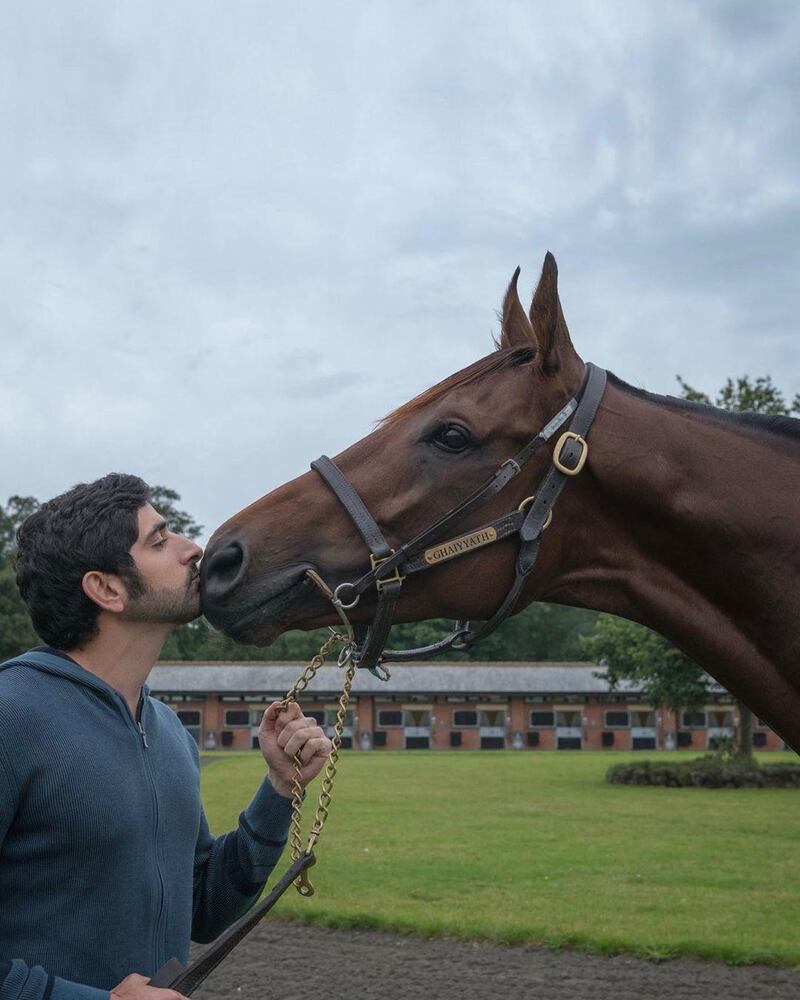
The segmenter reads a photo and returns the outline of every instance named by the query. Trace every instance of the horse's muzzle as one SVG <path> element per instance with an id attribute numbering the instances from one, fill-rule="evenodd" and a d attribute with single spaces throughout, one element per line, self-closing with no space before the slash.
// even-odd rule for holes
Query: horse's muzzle
<path id="1" fill-rule="evenodd" d="M 293 613 L 299 605 L 311 604 L 317 616 L 324 606 L 323 598 L 306 575 L 309 563 L 295 563 L 278 567 L 267 573 L 254 563 L 251 568 L 250 552 L 245 540 L 227 538 L 211 544 L 200 566 L 202 611 L 212 626 L 241 642 L 269 643 L 292 623 Z"/>
<path id="2" fill-rule="evenodd" d="M 205 601 L 215 604 L 225 602 L 245 577 L 249 560 L 246 546 L 239 540 L 213 547 L 211 552 L 206 554 L 201 564 L 201 585 Z"/>

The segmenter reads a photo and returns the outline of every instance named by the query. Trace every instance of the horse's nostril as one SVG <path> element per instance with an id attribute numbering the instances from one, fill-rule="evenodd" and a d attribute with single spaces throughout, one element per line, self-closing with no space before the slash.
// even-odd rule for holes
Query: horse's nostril
<path id="1" fill-rule="evenodd" d="M 239 542 L 230 542 L 223 547 L 215 550 L 207 559 L 205 578 L 205 587 L 206 593 L 219 598 L 229 593 L 243 577 L 247 562 L 245 546 Z"/>

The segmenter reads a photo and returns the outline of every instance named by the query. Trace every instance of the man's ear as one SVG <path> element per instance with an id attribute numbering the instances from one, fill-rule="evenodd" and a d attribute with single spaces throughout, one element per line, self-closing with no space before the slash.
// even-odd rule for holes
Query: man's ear
<path id="1" fill-rule="evenodd" d="M 128 600 L 128 592 L 119 576 L 113 574 L 97 571 L 89 571 L 82 577 L 82 588 L 87 597 L 103 610 L 113 613 L 118 613 L 124 610 Z"/>
<path id="2" fill-rule="evenodd" d="M 519 299 L 517 285 L 521 268 L 517 267 L 509 284 L 503 300 L 501 316 L 501 336 L 498 345 L 498 349 L 523 348 L 537 349 L 536 336 L 529 320 Z"/>
<path id="3" fill-rule="evenodd" d="M 558 291 L 558 269 L 554 256 L 548 251 L 545 257 L 541 277 L 534 293 L 530 311 L 530 322 L 540 349 L 542 370 L 547 375 L 569 367 L 579 359 L 571 342 L 561 306 Z"/>

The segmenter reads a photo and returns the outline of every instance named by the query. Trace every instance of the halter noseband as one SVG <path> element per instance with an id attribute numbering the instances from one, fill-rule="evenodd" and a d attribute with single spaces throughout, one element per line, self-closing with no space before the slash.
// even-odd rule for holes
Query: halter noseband
<path id="1" fill-rule="evenodd" d="M 567 480 L 581 472 L 588 454 L 587 436 L 606 387 L 606 371 L 590 363 L 579 392 L 512 458 L 504 462 L 489 480 L 410 541 L 393 551 L 352 484 L 332 460 L 325 455 L 311 463 L 349 514 L 369 550 L 371 568 L 355 582 L 340 583 L 332 593 L 315 572 L 308 575 L 323 589 L 354 639 L 357 664 L 381 677 L 380 662 L 407 661 L 435 656 L 452 649 L 466 650 L 492 632 L 510 615 L 537 558 L 542 535 L 552 518 L 552 509 Z M 456 621 L 453 631 L 437 643 L 408 650 L 385 650 L 385 646 L 404 579 L 410 574 L 422 571 L 517 533 L 520 538 L 514 581 L 502 603 L 488 620 L 472 627 L 469 621 Z M 553 450 L 553 462 L 534 495 L 523 500 L 517 510 L 454 538 L 440 541 L 446 529 L 504 488 L 519 473 L 530 457 L 572 417 L 570 430 L 562 432 Z M 370 626 L 351 626 L 345 613 L 357 605 L 364 590 L 375 585 L 379 595 L 373 620 Z"/>

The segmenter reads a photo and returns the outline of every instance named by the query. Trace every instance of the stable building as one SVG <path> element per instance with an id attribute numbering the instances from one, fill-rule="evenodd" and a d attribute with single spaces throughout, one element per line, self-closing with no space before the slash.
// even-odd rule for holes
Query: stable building
<path id="1" fill-rule="evenodd" d="M 677 736 L 674 715 L 665 709 L 654 710 L 630 681 L 611 692 L 603 667 L 592 663 L 436 663 L 392 666 L 389 681 L 382 681 L 366 671 L 357 671 L 342 739 L 342 747 L 363 750 L 599 750 L 712 749 L 720 740 L 732 738 L 739 723 L 737 710 L 728 693 L 717 686 L 702 708 L 682 711 Z M 271 702 L 282 699 L 305 667 L 300 663 L 182 662 L 157 664 L 148 680 L 152 695 L 172 707 L 202 749 L 245 749 L 257 747 L 257 732 L 264 711 Z M 335 666 L 322 666 L 298 702 L 331 735 L 335 721 L 344 673 Z M 759 721 L 753 731 L 753 745 L 759 749 L 784 749 L 783 740 Z"/>

